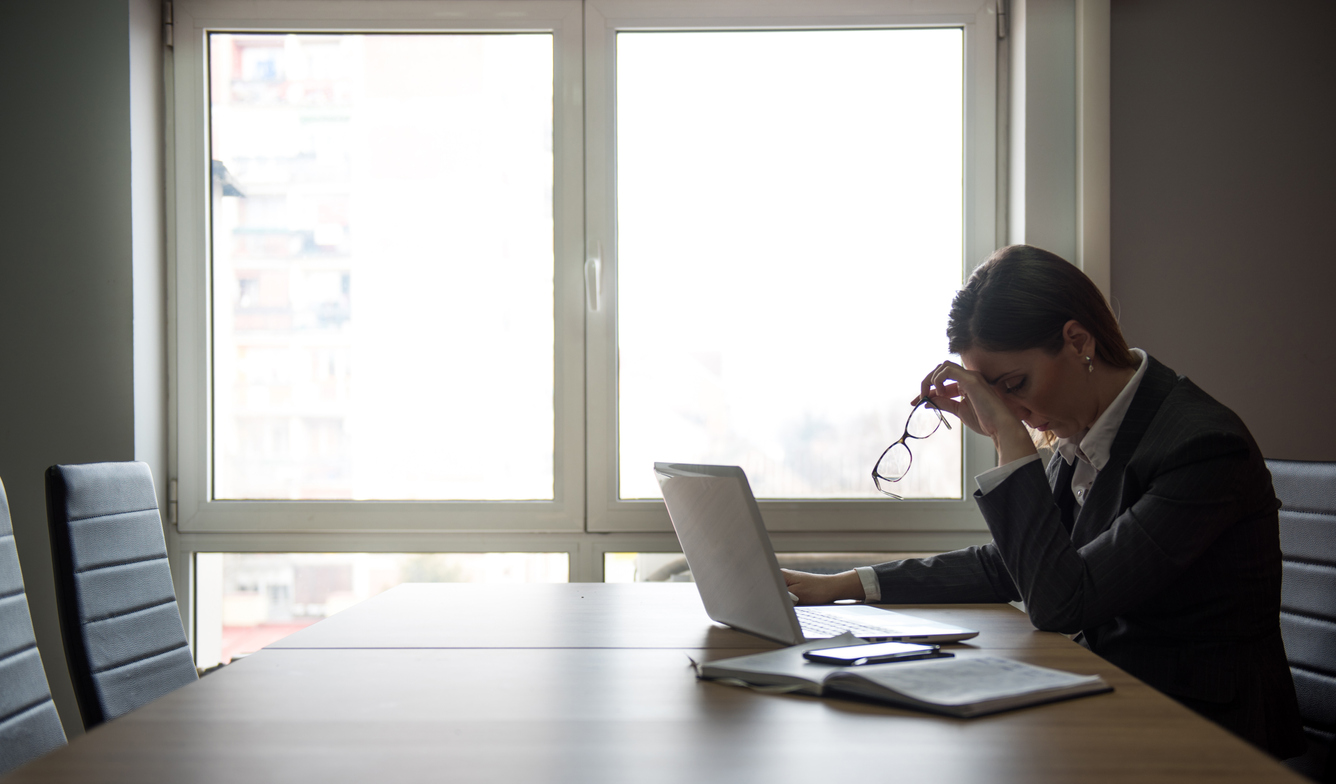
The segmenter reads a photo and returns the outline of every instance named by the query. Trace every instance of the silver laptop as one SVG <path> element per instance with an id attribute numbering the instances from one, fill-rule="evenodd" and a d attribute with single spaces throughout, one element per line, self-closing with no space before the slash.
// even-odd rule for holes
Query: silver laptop
<path id="1" fill-rule="evenodd" d="M 707 612 L 713 620 L 755 635 L 788 644 L 833 637 L 848 631 L 867 640 L 892 640 L 925 643 L 954 642 L 978 636 L 976 631 L 859 604 L 794 607 L 745 473 L 740 467 L 668 463 L 655 463 L 655 470 L 673 526 Z"/>

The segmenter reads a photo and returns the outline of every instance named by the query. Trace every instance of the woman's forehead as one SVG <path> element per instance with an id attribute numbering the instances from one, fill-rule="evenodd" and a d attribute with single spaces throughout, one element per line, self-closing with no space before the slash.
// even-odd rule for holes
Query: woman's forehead
<path id="1" fill-rule="evenodd" d="M 1015 373 L 1029 372 L 1037 361 L 1047 356 L 1041 349 L 1030 349 L 1022 351 L 994 352 L 975 348 L 960 353 L 962 365 L 967 369 L 981 374 L 990 383 L 995 383 L 999 380 Z"/>

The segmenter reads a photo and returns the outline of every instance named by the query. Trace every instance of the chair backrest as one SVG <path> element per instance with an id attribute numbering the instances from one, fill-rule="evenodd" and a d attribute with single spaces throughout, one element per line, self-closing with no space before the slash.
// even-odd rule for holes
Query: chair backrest
<path id="1" fill-rule="evenodd" d="M 0 483 L 0 775 L 65 743 L 66 739 L 58 714 L 51 698 L 48 683 L 33 632 L 4 487 Z"/>
<path id="2" fill-rule="evenodd" d="M 1332 746 L 1336 730 L 1336 462 L 1267 460 L 1277 495 L 1281 502 L 1280 531 L 1283 566 L 1281 628 L 1310 748 L 1308 754 L 1292 766 L 1321 781 L 1333 781 Z"/>
<path id="3" fill-rule="evenodd" d="M 46 474 L 48 516 L 61 624 L 70 674 L 85 726 L 90 728 L 123 715 L 197 678 L 176 602 L 151 473 L 144 462 L 51 466 Z"/>

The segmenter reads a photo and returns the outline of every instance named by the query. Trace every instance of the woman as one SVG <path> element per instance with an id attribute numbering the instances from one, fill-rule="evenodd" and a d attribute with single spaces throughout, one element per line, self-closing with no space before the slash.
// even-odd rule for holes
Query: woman
<path id="1" fill-rule="evenodd" d="M 962 361 L 939 364 L 923 381 L 920 396 L 995 442 L 999 466 L 977 477 L 976 501 L 994 538 L 991 543 L 926 558 L 887 563 L 829 576 L 786 571 L 790 590 L 806 605 L 848 599 L 905 603 L 1022 601 L 1037 629 L 1073 634 L 1082 645 L 1281 759 L 1298 754 L 1304 746 L 1292 681 L 1279 631 L 1281 563 L 1276 500 L 1262 455 L 1239 417 L 1140 349 L 1129 349 L 1101 293 L 1081 271 L 1052 253 L 1024 245 L 1001 249 L 979 267 L 953 301 L 947 331 L 950 351 Z M 1057 447 L 1045 474 L 1030 431 Z"/>

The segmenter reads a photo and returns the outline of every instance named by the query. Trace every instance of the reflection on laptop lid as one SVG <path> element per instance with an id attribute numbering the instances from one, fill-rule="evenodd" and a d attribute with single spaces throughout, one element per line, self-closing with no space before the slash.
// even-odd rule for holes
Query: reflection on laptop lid
<path id="1" fill-rule="evenodd" d="M 740 467 L 668 463 L 655 463 L 655 470 L 671 520 L 708 615 L 716 621 L 750 633 L 788 644 L 836 636 L 848 630 L 865 639 L 919 642 L 953 642 L 974 637 L 979 632 L 863 605 L 837 605 L 794 608 L 746 475 Z"/>

